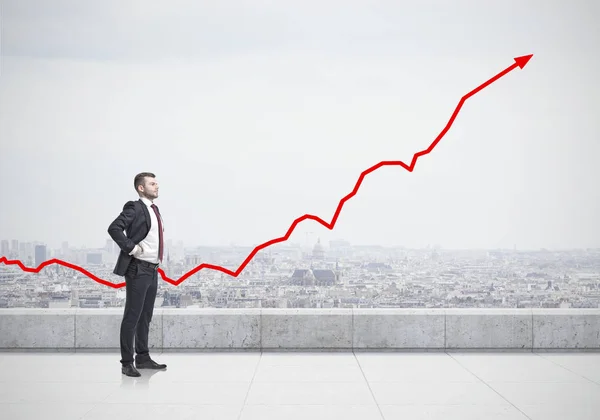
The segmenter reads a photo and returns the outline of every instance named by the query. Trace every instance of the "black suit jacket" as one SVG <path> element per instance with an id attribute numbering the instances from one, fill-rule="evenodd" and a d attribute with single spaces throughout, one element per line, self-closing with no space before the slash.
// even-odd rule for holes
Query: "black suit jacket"
<path id="1" fill-rule="evenodd" d="M 108 226 L 108 233 L 121 249 L 113 273 L 123 277 L 133 256 L 128 254 L 134 249 L 135 245 L 142 241 L 147 235 L 151 226 L 151 220 L 147 205 L 140 199 L 136 201 L 128 201 L 124 206 L 122 211 L 112 223 Z"/>

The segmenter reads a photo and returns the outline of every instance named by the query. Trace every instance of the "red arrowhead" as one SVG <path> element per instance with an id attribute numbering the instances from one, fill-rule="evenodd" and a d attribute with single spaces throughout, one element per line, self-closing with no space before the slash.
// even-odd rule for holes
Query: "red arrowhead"
<path id="1" fill-rule="evenodd" d="M 518 66 L 519 66 L 522 70 L 531 58 L 532 58 L 533 54 L 529 54 L 531 55 L 522 56 L 514 58 L 515 61 Z"/>

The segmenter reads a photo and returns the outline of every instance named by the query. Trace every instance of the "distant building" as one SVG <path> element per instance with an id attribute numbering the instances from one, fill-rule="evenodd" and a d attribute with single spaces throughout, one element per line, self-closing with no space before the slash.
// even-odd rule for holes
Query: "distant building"
<path id="1" fill-rule="evenodd" d="M 46 261 L 47 257 L 47 250 L 46 245 L 36 245 L 35 248 L 35 263 L 36 267 Z"/>
<path id="2" fill-rule="evenodd" d="M 320 242 L 320 237 L 315 245 L 314 245 L 312 254 L 312 258 L 316 260 L 325 260 L 325 251 L 321 243 Z"/>
<path id="3" fill-rule="evenodd" d="M 380 262 L 370 262 L 362 265 L 368 271 L 374 273 L 391 273 L 393 272 L 393 268 L 388 264 Z"/>
<path id="4" fill-rule="evenodd" d="M 10 257 L 10 258 L 14 259 L 18 259 L 20 258 L 19 253 L 19 241 L 17 240 L 12 240 L 11 244 Z"/>
<path id="5" fill-rule="evenodd" d="M 115 253 L 114 252 L 114 248 L 116 244 L 112 238 L 111 238 L 106 239 L 104 250 L 108 253 L 111 254 Z"/>
<path id="6" fill-rule="evenodd" d="M 332 286 L 339 283 L 340 274 L 330 269 L 296 269 L 289 280 L 289 285 L 304 286 Z"/>
<path id="7" fill-rule="evenodd" d="M 9 241 L 7 240 L 2 240 L 0 243 L 0 255 L 3 256 L 9 256 L 10 249 L 9 246 Z"/>
<path id="8" fill-rule="evenodd" d="M 103 260 L 102 255 L 102 253 L 97 252 L 95 253 L 87 253 L 86 260 L 87 264 L 101 265 Z"/>

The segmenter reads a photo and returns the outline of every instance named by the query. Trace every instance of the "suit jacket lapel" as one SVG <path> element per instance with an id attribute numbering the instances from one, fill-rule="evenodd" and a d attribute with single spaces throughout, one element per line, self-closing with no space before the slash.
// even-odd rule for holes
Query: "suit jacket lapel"
<path id="1" fill-rule="evenodd" d="M 149 212 L 144 202 L 140 199 L 139 201 L 143 210 L 143 212 L 145 216 L 146 224 L 149 231 L 151 227 L 151 220 Z"/>

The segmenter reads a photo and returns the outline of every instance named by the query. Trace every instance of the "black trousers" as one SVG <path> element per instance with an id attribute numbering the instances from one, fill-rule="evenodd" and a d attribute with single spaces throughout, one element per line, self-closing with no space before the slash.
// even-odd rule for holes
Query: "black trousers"
<path id="1" fill-rule="evenodd" d="M 157 269 L 133 257 L 124 276 L 126 283 L 126 301 L 120 331 L 121 365 L 133 363 L 135 350 L 135 362 L 142 362 L 150 359 L 148 343 L 149 328 L 152 317 L 157 292 L 158 276 Z"/>

